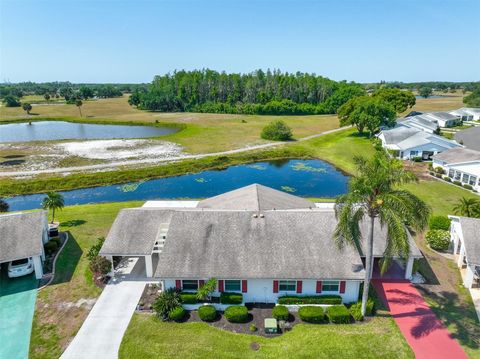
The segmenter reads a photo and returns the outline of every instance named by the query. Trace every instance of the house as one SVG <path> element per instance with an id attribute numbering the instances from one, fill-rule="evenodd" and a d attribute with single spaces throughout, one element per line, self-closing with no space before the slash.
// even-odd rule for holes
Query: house
<path id="1" fill-rule="evenodd" d="M 462 146 L 456 142 L 437 135 L 426 132 L 419 129 L 401 126 L 388 130 L 384 130 L 377 136 L 381 141 L 383 147 L 393 152 L 394 156 L 403 159 L 412 159 L 420 157 L 424 160 L 428 160 L 432 158 L 433 155 L 450 149 Z"/>
<path id="2" fill-rule="evenodd" d="M 450 230 L 457 266 L 462 270 L 463 283 L 466 288 L 480 288 L 480 219 L 455 216 L 448 216 L 451 220 L 451 226 Z"/>
<path id="3" fill-rule="evenodd" d="M 433 156 L 433 167 L 435 168 L 439 167 L 443 169 L 445 174 L 454 181 L 460 181 L 461 183 L 471 185 L 473 189 L 480 191 L 480 152 L 465 148 L 454 148 Z"/>
<path id="4" fill-rule="evenodd" d="M 213 294 L 218 295 L 223 291 L 243 293 L 244 302 L 276 303 L 279 297 L 287 294 L 306 295 L 335 294 L 341 296 L 345 303 L 357 301 L 361 284 L 365 276 L 363 248 L 358 250 L 349 246 L 339 250 L 333 239 L 337 222 L 332 204 L 317 204 L 299 197 L 256 184 L 248 186 L 197 202 L 187 201 L 185 207 L 180 200 L 176 204 L 159 202 L 147 203 L 145 207 L 121 210 L 113 225 L 99 254 L 111 259 L 115 256 L 133 256 L 142 257 L 141 266 L 145 266 L 146 276 L 158 280 L 164 288 L 177 288 L 183 291 L 195 291 L 210 278 L 217 278 L 217 288 Z M 374 232 L 376 245 L 373 252 L 375 257 L 383 257 L 386 245 L 387 232 L 378 222 Z M 411 251 L 403 276 L 411 278 L 414 258 L 421 258 L 421 254 L 410 237 Z M 366 236 L 369 231 L 369 221 L 361 224 L 362 233 Z"/>
<path id="5" fill-rule="evenodd" d="M 397 127 L 400 126 L 419 129 L 426 132 L 434 134 L 438 133 L 440 127 L 439 126 L 438 122 L 429 119 L 422 115 L 417 115 L 415 116 L 407 117 L 403 119 L 397 119 Z"/>
<path id="6" fill-rule="evenodd" d="M 464 107 L 459 109 L 448 112 L 453 115 L 458 116 L 460 117 L 462 121 L 476 121 L 480 120 L 480 108 L 468 108 Z"/>
<path id="7" fill-rule="evenodd" d="M 0 215 L 0 262 L 1 264 L 32 257 L 35 275 L 36 279 L 41 279 L 43 275 L 42 261 L 45 260 L 44 248 L 43 246 L 48 240 L 48 223 L 46 210 L 37 212 L 4 214 Z"/>
<path id="8" fill-rule="evenodd" d="M 469 128 L 456 132 L 454 136 L 455 140 L 463 145 L 468 148 L 471 149 L 475 150 L 480 151 L 480 126 L 475 126 L 470 128 Z"/>
<path id="9" fill-rule="evenodd" d="M 438 123 L 438 124 L 441 128 L 452 127 L 460 124 L 461 122 L 461 117 L 448 112 L 432 112 L 428 113 L 425 113 L 421 115 L 425 118 L 429 119 L 434 122 Z"/>

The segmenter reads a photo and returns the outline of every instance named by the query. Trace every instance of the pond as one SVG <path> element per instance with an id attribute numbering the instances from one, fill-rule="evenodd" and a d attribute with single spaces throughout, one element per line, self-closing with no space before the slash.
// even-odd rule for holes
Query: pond
<path id="1" fill-rule="evenodd" d="M 254 183 L 265 185 L 285 192 L 304 197 L 334 197 L 346 192 L 349 177 L 338 170 L 334 166 L 319 160 L 276 160 L 278 161 L 260 162 L 229 167 L 222 170 L 214 170 L 180 176 L 163 178 L 127 184 L 104 186 L 62 192 L 65 200 L 65 205 L 138 200 L 188 199 L 206 198 Z M 44 194 L 33 194 L 35 195 L 17 196 L 6 199 L 10 206 L 11 211 L 40 208 Z"/>
<path id="2" fill-rule="evenodd" d="M 41 141 L 57 140 L 76 139 L 80 140 L 95 139 L 146 138 L 167 135 L 178 131 L 179 129 L 174 127 L 158 126 L 110 125 L 77 123 L 62 121 L 34 121 L 30 123 L 16 123 L 0 125 L 0 142 L 18 142 Z"/>
<path id="3" fill-rule="evenodd" d="M 427 97 L 429 98 L 427 99 L 439 99 L 452 97 L 453 96 L 444 95 L 446 96 L 440 95 L 432 95 Z M 425 98 L 419 95 L 416 95 L 415 98 L 418 99 L 425 99 Z"/>

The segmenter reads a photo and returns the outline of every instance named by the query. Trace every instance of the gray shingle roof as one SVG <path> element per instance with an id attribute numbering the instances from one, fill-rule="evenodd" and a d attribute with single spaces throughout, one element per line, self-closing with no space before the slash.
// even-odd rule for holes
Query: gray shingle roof
<path id="1" fill-rule="evenodd" d="M 19 213 L 0 215 L 0 262 L 5 262 L 28 257 L 42 255 L 43 237 L 47 222 L 46 211 L 39 211 L 37 212 Z"/>
<path id="2" fill-rule="evenodd" d="M 268 187 L 257 184 L 253 184 L 200 201 L 197 206 L 199 208 L 204 208 L 230 210 L 241 210 L 260 211 L 274 209 L 288 209 L 315 208 L 315 204 L 303 198 L 282 192 Z"/>
<path id="3" fill-rule="evenodd" d="M 433 112 L 430 114 L 441 119 L 446 120 L 456 120 L 458 117 L 448 112 Z"/>
<path id="4" fill-rule="evenodd" d="M 265 211 L 263 217 L 254 218 L 252 211 L 209 211 L 187 211 L 177 212 L 172 216 L 165 246 L 160 254 L 155 276 L 165 278 L 206 278 L 212 276 L 223 278 L 266 278 L 293 279 L 297 278 L 354 279 L 362 279 L 364 275 L 363 266 L 358 252 L 349 246 L 340 251 L 333 242 L 333 233 L 336 223 L 334 211 L 317 211 L 313 210 L 293 211 Z"/>
<path id="5" fill-rule="evenodd" d="M 396 145 L 401 150 L 407 150 L 416 147 L 429 144 L 432 146 L 430 150 L 442 151 L 448 149 L 456 147 L 461 147 L 461 145 L 455 142 L 439 136 L 414 128 L 400 126 L 390 130 L 381 131 L 384 137 L 386 145 Z"/>
<path id="6" fill-rule="evenodd" d="M 432 157 L 435 160 L 440 160 L 449 163 L 455 163 L 475 161 L 480 161 L 480 151 L 477 151 L 465 148 L 454 148 L 447 151 L 438 154 Z"/>
<path id="7" fill-rule="evenodd" d="M 466 253 L 468 263 L 473 264 L 480 265 L 480 219 L 463 217 L 458 217 L 461 225 Z"/>
<path id="8" fill-rule="evenodd" d="M 132 209 L 124 209 L 120 211 L 109 232 L 100 252 L 101 255 L 147 255 L 151 254 L 161 224 L 170 222 L 173 212 L 170 210 L 162 210 L 138 208 Z"/>
<path id="9" fill-rule="evenodd" d="M 381 131 L 384 137 L 387 144 L 397 144 L 403 141 L 420 132 L 421 132 L 421 130 L 413 128 L 401 126 L 390 130 Z"/>
<path id="10" fill-rule="evenodd" d="M 427 129 L 433 131 L 437 130 L 439 126 L 437 122 L 434 122 L 420 115 L 409 117 L 408 117 L 402 120 L 398 121 L 399 124 L 404 126 L 417 128 L 422 129 L 422 128 Z"/>

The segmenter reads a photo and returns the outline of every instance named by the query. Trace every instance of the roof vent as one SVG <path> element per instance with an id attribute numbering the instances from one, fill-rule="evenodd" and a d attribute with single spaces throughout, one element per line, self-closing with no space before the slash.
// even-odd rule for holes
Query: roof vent
<path id="1" fill-rule="evenodd" d="M 254 218 L 258 218 L 258 215 L 257 214 L 253 214 L 252 217 Z"/>
<path id="2" fill-rule="evenodd" d="M 260 214 L 260 218 L 264 218 L 264 214 L 262 214 L 264 213 Z"/>

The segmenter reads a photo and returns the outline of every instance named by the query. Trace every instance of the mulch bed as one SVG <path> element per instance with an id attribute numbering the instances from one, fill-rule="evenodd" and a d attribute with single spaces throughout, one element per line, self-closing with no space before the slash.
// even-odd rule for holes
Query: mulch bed
<path id="1" fill-rule="evenodd" d="M 145 287 L 138 304 L 138 310 L 145 311 L 150 311 L 152 308 L 152 306 L 159 294 L 160 287 L 158 285 L 154 284 L 147 284 Z"/>

